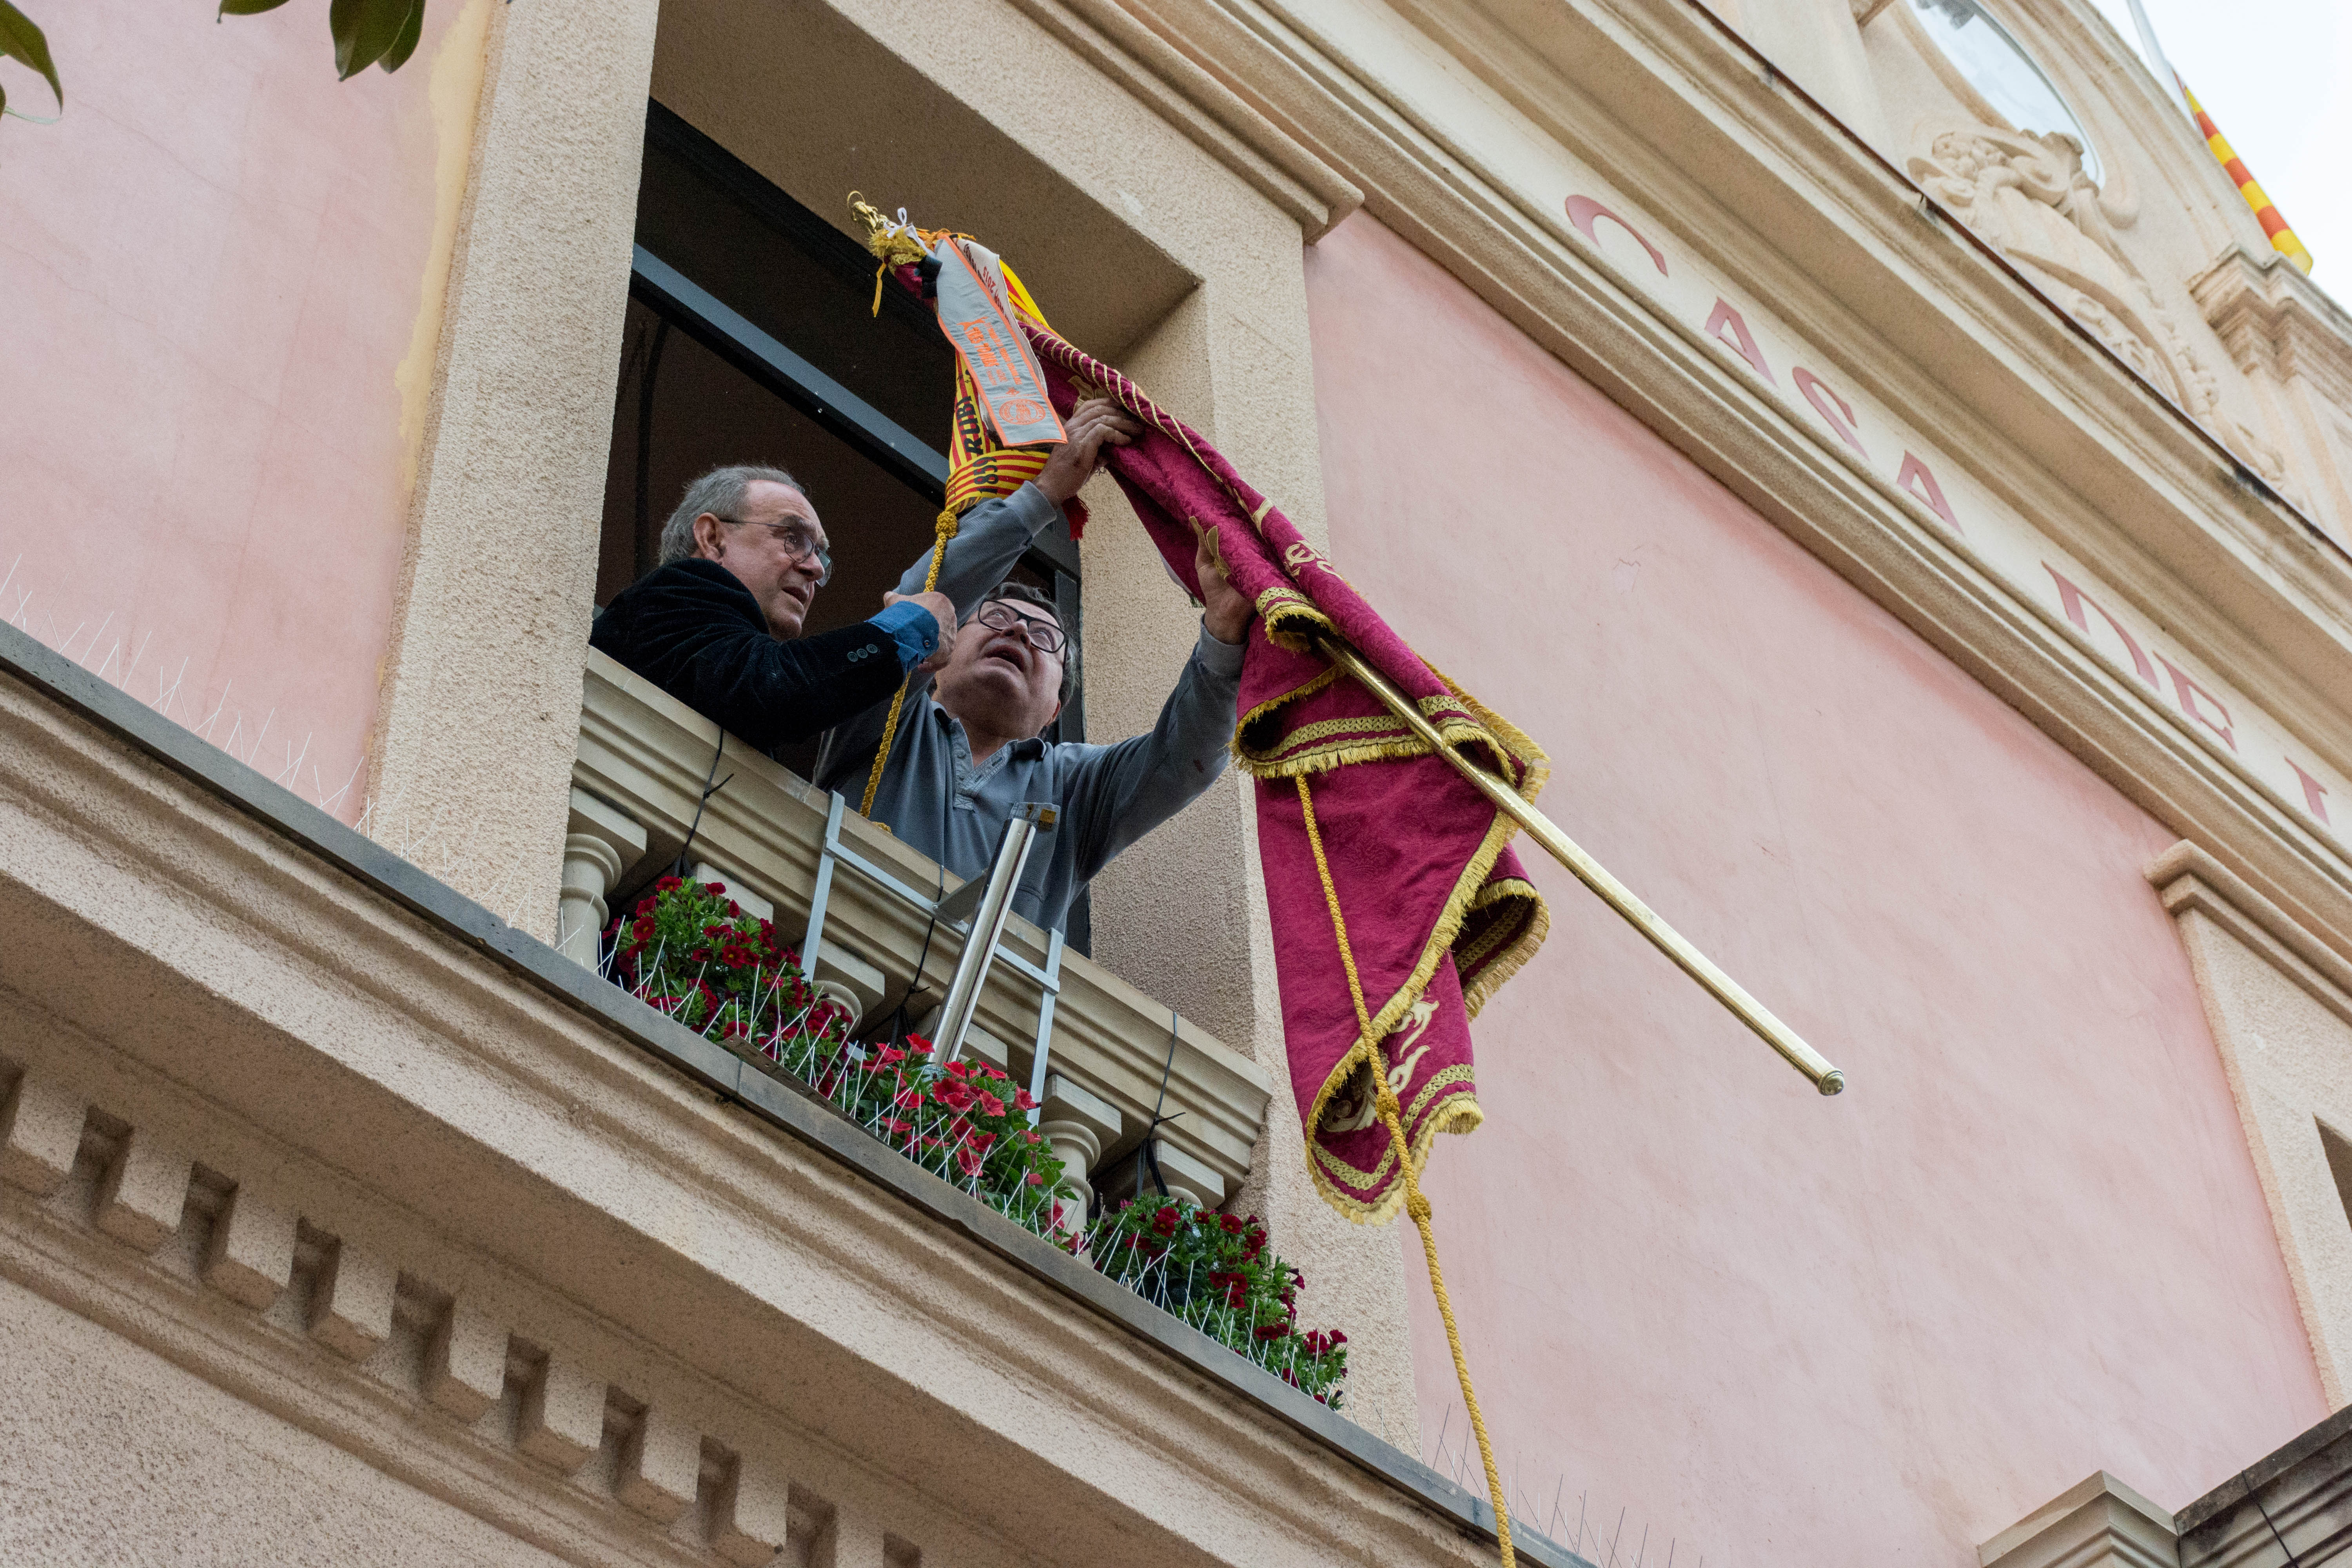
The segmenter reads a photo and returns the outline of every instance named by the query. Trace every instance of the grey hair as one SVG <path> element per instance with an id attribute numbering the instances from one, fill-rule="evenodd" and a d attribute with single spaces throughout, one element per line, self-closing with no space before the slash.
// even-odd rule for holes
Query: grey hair
<path id="1" fill-rule="evenodd" d="M 1004 582 L 985 595 L 963 618 L 961 625 L 970 626 L 988 604 L 1000 601 L 1011 601 L 1042 607 L 1053 616 L 1055 624 L 1065 634 L 1065 646 L 1061 654 L 1062 672 L 1058 700 L 1066 707 L 1076 683 L 1078 661 L 1077 645 L 1063 620 L 1060 609 L 1053 596 L 1035 587 L 1017 582 Z"/>
<path id="2" fill-rule="evenodd" d="M 730 518 L 742 509 L 751 483 L 763 481 L 783 485 L 805 497 L 806 492 L 799 481 L 783 469 L 771 466 L 745 464 L 718 467 L 689 482 L 678 505 L 665 523 L 660 535 L 658 564 L 667 565 L 691 556 L 695 550 L 693 529 L 696 519 L 705 513 Z"/>

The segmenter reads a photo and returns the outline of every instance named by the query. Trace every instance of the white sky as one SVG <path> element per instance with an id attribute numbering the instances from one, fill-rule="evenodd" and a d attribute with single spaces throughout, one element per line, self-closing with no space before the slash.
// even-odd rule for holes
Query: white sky
<path id="1" fill-rule="evenodd" d="M 2352 300 L 2352 0 L 2141 0 L 2161 48 L 2314 258 L 2313 278 L 2340 300 Z M 2093 0 L 2130 47 L 2139 47 L 2126 0 Z"/>

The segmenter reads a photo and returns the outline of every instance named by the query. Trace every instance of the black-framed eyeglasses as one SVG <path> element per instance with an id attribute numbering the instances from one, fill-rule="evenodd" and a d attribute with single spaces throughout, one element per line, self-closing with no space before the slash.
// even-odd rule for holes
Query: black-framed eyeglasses
<path id="1" fill-rule="evenodd" d="M 819 570 L 816 586 L 822 587 L 831 579 L 832 559 L 829 550 L 811 530 L 800 523 L 771 523 L 720 516 L 717 520 L 728 524 L 765 529 L 777 538 L 793 561 L 815 560 Z"/>
<path id="2" fill-rule="evenodd" d="M 980 624 L 996 631 L 1020 631 L 1034 648 L 1045 653 L 1059 655 L 1065 651 L 1067 638 L 1061 627 L 1049 620 L 1030 616 L 1014 608 L 1008 601 L 991 601 L 980 610 L 976 617 Z"/>

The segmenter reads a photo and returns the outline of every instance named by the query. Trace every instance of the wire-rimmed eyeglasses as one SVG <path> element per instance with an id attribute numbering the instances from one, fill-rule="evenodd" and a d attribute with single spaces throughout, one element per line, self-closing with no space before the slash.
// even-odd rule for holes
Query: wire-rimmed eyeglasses
<path id="1" fill-rule="evenodd" d="M 832 559 L 829 550 L 811 530 L 798 522 L 774 523 L 719 516 L 719 521 L 733 525 L 764 529 L 775 537 L 794 561 L 814 560 L 819 570 L 816 586 L 822 587 L 831 579 Z"/>
<path id="2" fill-rule="evenodd" d="M 1065 651 L 1067 638 L 1061 627 L 1049 620 L 1027 616 L 1005 601 L 996 600 L 984 605 L 975 618 L 982 625 L 994 630 L 1021 632 L 1033 647 L 1046 653 L 1059 655 Z"/>

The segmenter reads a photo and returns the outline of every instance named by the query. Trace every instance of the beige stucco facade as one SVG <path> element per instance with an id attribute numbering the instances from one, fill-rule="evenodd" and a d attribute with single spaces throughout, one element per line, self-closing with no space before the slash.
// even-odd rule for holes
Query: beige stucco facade
<path id="1" fill-rule="evenodd" d="M 1262 1215 L 1352 1351 L 1346 1419 L 1323 1412 L 689 1037 L 660 1034 L 579 964 L 579 927 L 684 841 L 709 726 L 587 652 L 648 100 L 845 228 L 851 188 L 1013 258 L 1058 327 L 1208 435 L 1432 657 L 1555 752 L 1554 813 L 1852 1073 L 1853 1092 L 1823 1104 L 1545 866 L 1555 943 L 1482 1026 L 1490 1124 L 1432 1177 L 1473 1360 L 1541 1562 L 1613 1548 L 1553 1506 L 1580 1488 L 1721 1557 L 2045 1561 L 2057 1519 L 2165 1556 L 2173 1509 L 2345 1402 L 2352 1289 L 2352 317 L 2275 253 L 2190 128 L 2088 5 L 1988 5 L 2082 124 L 2102 178 L 2006 121 L 1901 0 L 437 0 L 415 63 L 338 88 L 288 8 L 175 46 L 226 60 L 181 98 L 5 132 L 39 177 L 0 195 L 0 287 L 23 287 L 0 384 L 73 389 L 1 435 L 0 542 L 2 619 L 21 629 L 1 677 L 0 1302 L 10 1332 L 8 1546 L 60 1560 L 1467 1563 L 1490 1553 L 1416 1247 L 1335 1217 L 1305 1178 L 1247 780 L 1232 776 L 1096 882 L 1092 954 L 1067 990 L 1057 1150 L 1133 1150 L 1160 1050 L 1185 1112 L 1169 1158 L 1206 1203 Z M 1083 552 L 1089 734 L 1148 726 L 1197 624 L 1111 483 L 1097 479 Z M 696 842 L 709 867 L 787 922 L 809 912 L 824 809 L 786 770 L 755 768 Z M 91 251 L 55 214 L 123 223 L 164 137 L 198 130 L 215 181 L 173 207 L 211 226 L 202 311 L 158 243 L 112 253 L 103 329 L 64 281 Z M 930 973 L 922 921 L 854 900 L 837 916 L 834 982 L 857 1008 Z M 24 613 L 26 587 L 211 653 L 184 693 L 114 640 Z M 76 538 L 52 519 L 100 500 L 110 429 L 152 510 Z M 152 66 L 121 17 L 52 29 L 68 60 Z M 989 1046 L 1017 1065 L 1034 992 L 1006 983 L 982 1006 Z M 238 685 L 325 738 L 306 763 L 236 708 Z M 245 268 L 307 236 L 301 310 Z M 62 366 L 96 343 L 129 411 Z M 1808 1472 L 1807 1454 L 1849 1456 L 1865 1501 Z"/>

